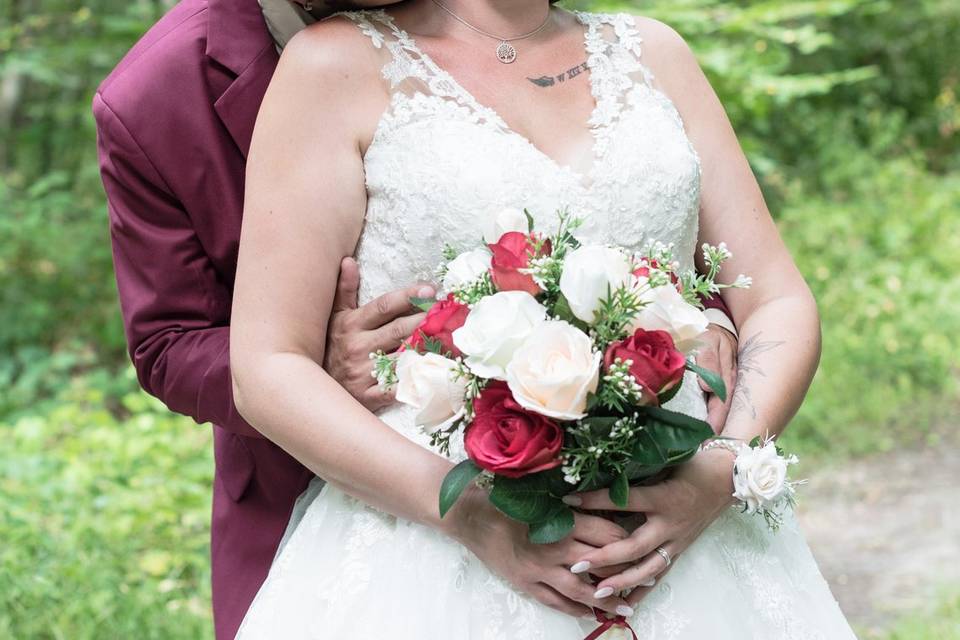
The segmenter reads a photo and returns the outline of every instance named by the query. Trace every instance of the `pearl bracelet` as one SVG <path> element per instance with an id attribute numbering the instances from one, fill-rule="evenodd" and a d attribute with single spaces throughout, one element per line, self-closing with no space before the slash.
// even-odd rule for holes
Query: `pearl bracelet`
<path id="1" fill-rule="evenodd" d="M 712 449 L 721 448 L 726 450 L 734 454 L 734 456 L 739 456 L 740 454 L 746 446 L 742 441 L 738 440 L 721 438 L 717 438 L 703 443 L 699 447 L 698 451 L 707 451 Z"/>

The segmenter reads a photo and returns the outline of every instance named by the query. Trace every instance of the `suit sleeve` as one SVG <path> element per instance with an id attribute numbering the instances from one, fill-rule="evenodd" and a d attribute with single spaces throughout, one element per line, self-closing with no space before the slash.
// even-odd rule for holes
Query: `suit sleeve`
<path id="1" fill-rule="evenodd" d="M 188 214 L 167 187 L 161 175 L 100 94 L 95 95 L 93 109 L 97 123 L 100 170 L 107 197 L 110 233 L 115 273 L 129 354 L 142 388 L 165 403 L 171 410 L 191 417 L 199 423 L 212 422 L 239 435 L 263 437 L 241 417 L 234 405 L 229 360 L 229 334 L 230 294 L 220 282 L 195 233 Z"/>

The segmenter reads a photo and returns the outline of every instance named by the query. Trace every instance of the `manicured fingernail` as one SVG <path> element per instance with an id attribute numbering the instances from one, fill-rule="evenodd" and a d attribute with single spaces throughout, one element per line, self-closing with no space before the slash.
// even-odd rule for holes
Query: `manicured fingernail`
<path id="1" fill-rule="evenodd" d="M 591 563 L 588 561 L 580 561 L 571 566 L 570 571 L 575 574 L 579 574 L 588 571 L 591 567 Z"/>
<path id="2" fill-rule="evenodd" d="M 618 615 L 626 617 L 631 617 L 635 611 L 631 607 L 624 605 L 618 605 L 615 610 Z"/>
<path id="3" fill-rule="evenodd" d="M 608 586 L 597 590 L 594 594 L 594 598 L 598 599 L 602 599 L 610 596 L 614 592 L 613 588 Z"/>
<path id="4" fill-rule="evenodd" d="M 641 585 L 639 586 L 646 587 L 651 587 L 655 585 L 656 583 L 656 578 L 652 578 L 647 581 L 639 584 Z"/>
<path id="5" fill-rule="evenodd" d="M 435 291 L 433 287 L 427 286 L 423 286 L 418 291 L 418 297 L 426 298 L 427 297 L 431 297 L 435 295 Z"/>
<path id="6" fill-rule="evenodd" d="M 580 496 L 572 495 L 566 495 L 562 497 L 562 501 L 566 504 L 572 506 L 582 506 L 582 499 Z"/>

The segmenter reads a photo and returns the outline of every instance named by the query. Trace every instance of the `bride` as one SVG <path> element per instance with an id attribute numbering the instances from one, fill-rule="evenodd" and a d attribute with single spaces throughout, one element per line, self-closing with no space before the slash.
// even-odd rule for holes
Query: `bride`
<path id="1" fill-rule="evenodd" d="M 527 207 L 541 230 L 551 231 L 561 206 L 586 219 L 579 238 L 638 250 L 650 238 L 672 244 L 684 270 L 697 266 L 699 243 L 725 241 L 734 254 L 724 272 L 753 274 L 753 288 L 723 293 L 741 334 L 741 379 L 723 435 L 741 439 L 779 433 L 797 410 L 819 358 L 819 324 L 814 300 L 782 242 L 722 107 L 683 40 L 667 26 L 648 18 L 568 12 L 541 0 L 411 0 L 388 10 L 344 13 L 306 29 L 288 45 L 263 103 L 252 142 L 231 332 L 231 355 L 236 403 L 244 418 L 322 477 L 300 500 L 302 516 L 289 533 L 237 636 L 243 638 L 580 640 L 598 627 L 590 608 L 621 615 L 644 639 L 853 638 L 792 517 L 775 534 L 759 519 L 731 509 L 733 455 L 720 448 L 700 452 L 660 486 L 631 489 L 629 510 L 645 512 L 647 522 L 629 533 L 589 510 L 613 508 L 601 494 L 582 495 L 573 535 L 551 546 L 527 543 L 524 527 L 497 512 L 474 486 L 442 520 L 438 512 L 438 486 L 453 462 L 432 452 L 407 408 L 396 406 L 372 415 L 322 370 L 323 340 L 341 257 L 356 253 L 362 271 L 361 303 L 403 283 L 430 278 L 445 245 L 473 247 L 494 215 L 504 207 Z M 706 404 L 697 384 L 687 383 L 668 406 L 703 418 Z"/>

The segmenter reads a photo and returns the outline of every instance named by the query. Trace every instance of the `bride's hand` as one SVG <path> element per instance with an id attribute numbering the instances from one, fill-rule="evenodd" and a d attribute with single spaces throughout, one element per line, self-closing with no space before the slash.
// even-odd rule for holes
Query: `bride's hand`
<path id="1" fill-rule="evenodd" d="M 732 467 L 734 458 L 731 453 L 719 448 L 699 453 L 679 468 L 675 474 L 661 484 L 644 487 L 631 487 L 627 508 L 621 508 L 610 502 L 607 489 L 575 495 L 580 499 L 579 507 L 588 510 L 611 510 L 643 512 L 647 521 L 627 537 L 578 557 L 576 562 L 586 562 L 591 572 L 601 571 L 607 577 L 597 584 L 596 589 L 610 588 L 615 594 L 627 589 L 635 588 L 626 598 L 628 605 L 634 605 L 645 595 L 668 566 L 665 557 L 656 551 L 659 547 L 673 562 L 733 501 Z M 625 563 L 630 567 L 611 576 L 604 568 Z"/>
<path id="2" fill-rule="evenodd" d="M 569 572 L 569 566 L 585 555 L 627 537 L 627 531 L 609 520 L 586 514 L 576 514 L 574 530 L 568 537 L 554 544 L 534 544 L 527 539 L 527 526 L 505 516 L 491 505 L 486 494 L 476 487 L 470 487 L 443 520 L 449 519 L 449 534 L 468 548 L 490 569 L 543 604 L 576 617 L 591 615 L 590 607 L 597 607 L 610 613 L 633 614 L 625 600 L 614 595 L 601 598 L 593 597 L 596 589 L 582 577 Z"/>

